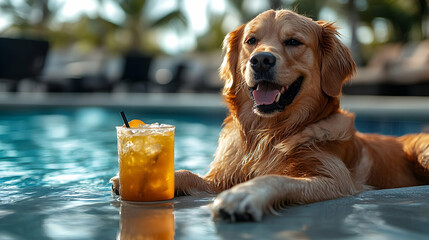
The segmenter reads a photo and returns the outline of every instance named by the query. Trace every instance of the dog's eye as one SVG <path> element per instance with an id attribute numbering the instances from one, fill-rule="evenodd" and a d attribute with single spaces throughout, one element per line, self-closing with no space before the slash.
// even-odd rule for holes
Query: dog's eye
<path id="1" fill-rule="evenodd" d="M 257 43 L 257 42 L 256 38 L 253 37 L 251 38 L 246 41 L 246 44 L 253 45 Z"/>
<path id="2" fill-rule="evenodd" d="M 285 40 L 284 44 L 287 46 L 298 46 L 302 44 L 301 42 L 295 39 L 292 38 L 290 39 Z"/>

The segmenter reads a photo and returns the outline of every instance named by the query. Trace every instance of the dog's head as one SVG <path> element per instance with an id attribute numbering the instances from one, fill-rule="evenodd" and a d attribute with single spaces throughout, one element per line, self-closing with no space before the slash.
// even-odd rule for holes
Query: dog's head
<path id="1" fill-rule="evenodd" d="M 330 99 L 340 97 L 342 85 L 355 71 L 356 67 L 348 49 L 337 37 L 338 33 L 332 23 L 317 22 L 288 10 L 281 10 L 277 11 L 269 10 L 259 15 L 248 23 L 241 26 L 226 36 L 224 43 L 225 56 L 220 71 L 221 78 L 225 81 L 223 93 L 229 105 L 230 110 L 233 115 L 241 111 L 250 111 L 262 117 L 284 116 L 289 117 L 295 114 L 309 113 L 318 109 Z"/>

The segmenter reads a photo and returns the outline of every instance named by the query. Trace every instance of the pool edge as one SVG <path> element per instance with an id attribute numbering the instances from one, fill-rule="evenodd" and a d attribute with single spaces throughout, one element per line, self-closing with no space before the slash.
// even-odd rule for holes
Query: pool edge
<path id="1" fill-rule="evenodd" d="M 200 111 L 216 113 L 226 112 L 227 110 L 220 94 L 214 93 L 6 93 L 0 93 L 0 108 L 21 108 L 44 107 L 82 107 L 141 108 L 161 112 L 196 111 Z M 367 115 L 392 117 L 421 118 L 429 119 L 429 97 L 413 97 L 379 96 L 355 95 L 344 95 L 341 100 L 341 107 L 346 110 L 361 115 Z"/>

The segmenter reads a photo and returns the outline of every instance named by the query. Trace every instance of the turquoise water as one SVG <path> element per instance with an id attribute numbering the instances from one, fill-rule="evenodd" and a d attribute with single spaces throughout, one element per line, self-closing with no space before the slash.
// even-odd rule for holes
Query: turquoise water
<path id="1" fill-rule="evenodd" d="M 123 124 L 117 109 L 86 108 L 70 109 L 8 110 L 1 112 L 0 121 L 0 239 L 115 239 L 119 226 L 119 206 L 110 193 L 109 179 L 118 172 L 117 159 L 116 132 L 114 126 Z M 162 114 L 152 115 L 143 111 L 127 110 L 128 119 L 139 118 L 149 122 L 162 122 L 177 125 L 175 149 L 177 169 L 184 168 L 203 173 L 211 159 L 216 147 L 217 138 L 223 116 L 204 115 L 200 116 L 181 115 L 171 116 Z"/>
<path id="2" fill-rule="evenodd" d="M 134 208 L 123 205 L 110 193 L 109 179 L 118 172 L 115 126 L 122 125 L 119 109 L 97 108 L 44 108 L 35 110 L 29 109 L 5 109 L 0 111 L 0 239 L 115 239 L 122 231 L 122 237 L 126 232 L 126 223 L 132 222 L 133 217 L 124 214 Z M 224 114 L 204 112 L 198 115 L 192 114 L 151 114 L 144 110 L 134 109 L 124 109 L 129 119 L 138 118 L 150 123 L 155 122 L 169 123 L 176 126 L 176 141 L 175 145 L 176 169 L 187 169 L 204 174 L 216 148 L 217 140 Z M 174 201 L 171 207 L 161 208 L 160 213 L 174 218 L 175 229 L 171 230 L 177 239 L 199 239 L 203 236 L 207 239 L 219 239 L 215 226 L 204 206 L 212 200 L 211 198 L 199 198 L 183 201 L 179 198 Z M 366 132 L 376 132 L 395 135 L 421 131 L 427 126 L 425 121 L 397 121 L 389 119 L 377 119 L 366 118 L 358 120 L 356 124 L 359 130 Z M 140 217 L 147 215 L 147 210 L 140 208 Z"/>

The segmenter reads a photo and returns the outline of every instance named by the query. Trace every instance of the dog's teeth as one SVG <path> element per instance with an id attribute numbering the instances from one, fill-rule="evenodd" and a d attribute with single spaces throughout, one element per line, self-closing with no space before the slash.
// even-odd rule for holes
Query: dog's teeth
<path id="1" fill-rule="evenodd" d="M 290 87 L 288 86 L 284 86 L 286 87 L 282 87 L 281 90 L 281 94 L 285 93 L 288 89 Z"/>
<path id="2" fill-rule="evenodd" d="M 281 93 L 278 93 L 276 97 L 275 102 L 278 103 L 280 99 Z"/>

